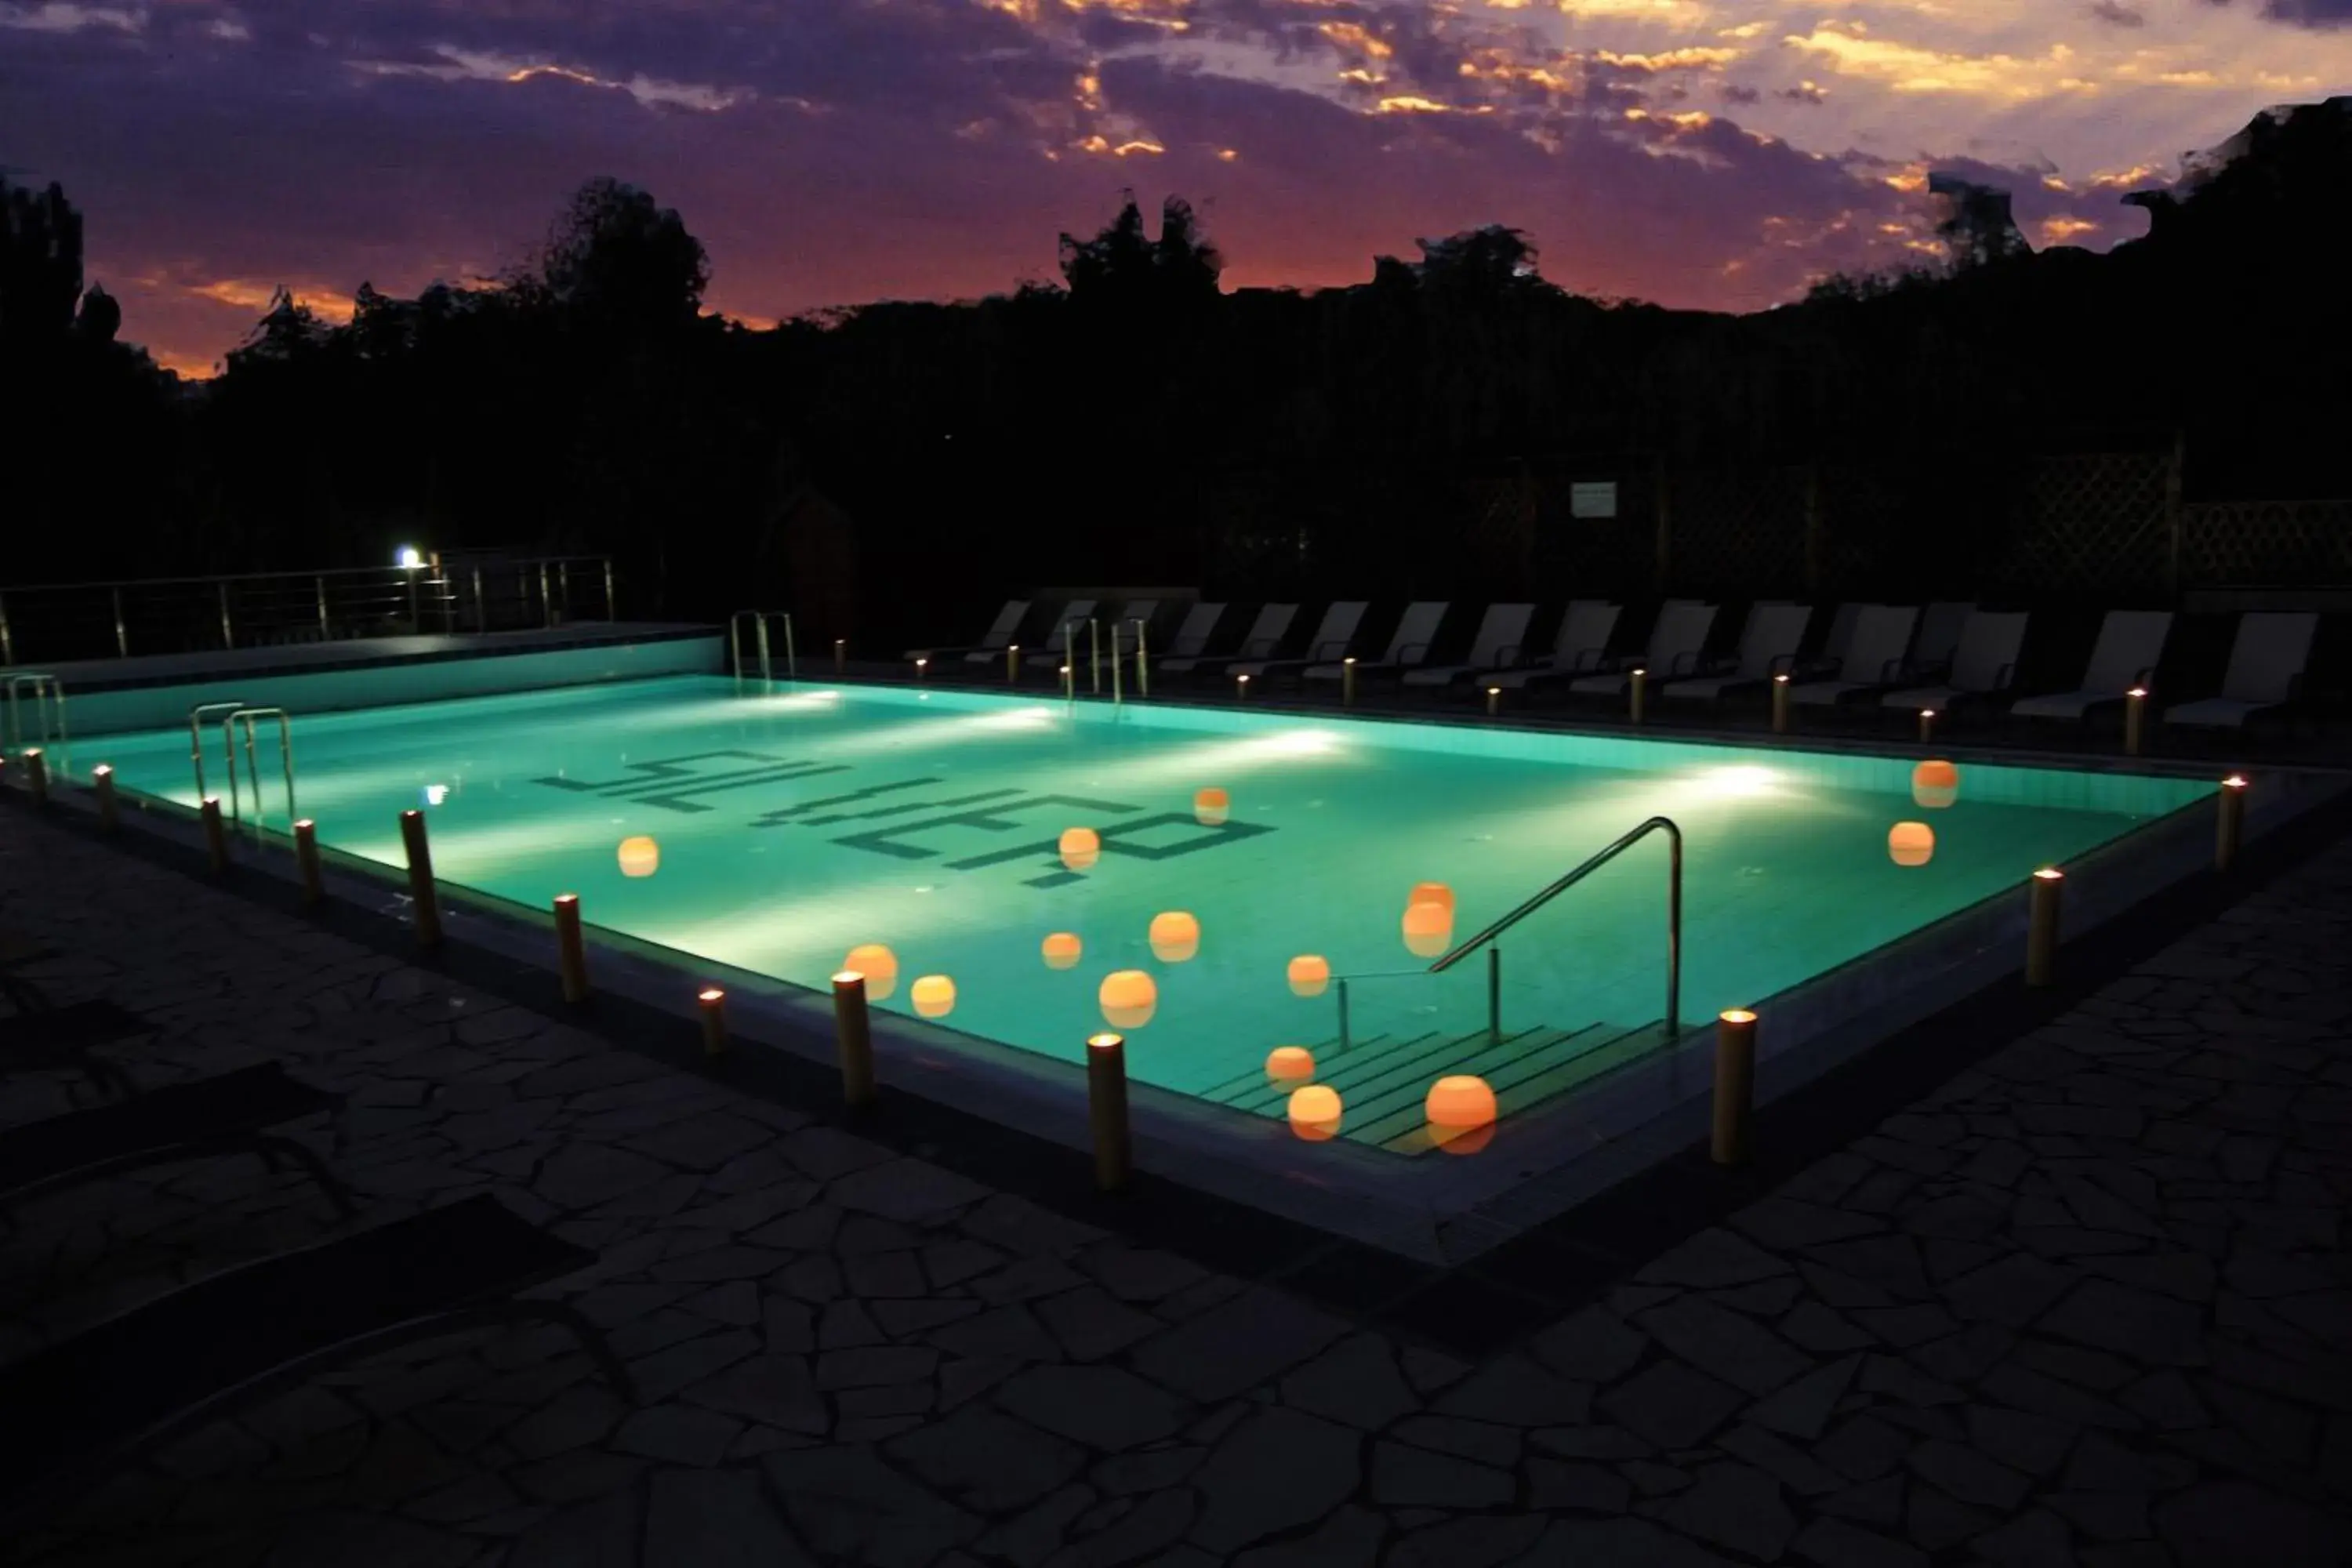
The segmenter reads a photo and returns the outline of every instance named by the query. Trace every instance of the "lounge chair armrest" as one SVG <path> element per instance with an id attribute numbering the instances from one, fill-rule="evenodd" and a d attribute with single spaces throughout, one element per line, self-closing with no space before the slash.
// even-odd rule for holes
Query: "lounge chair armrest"
<path id="1" fill-rule="evenodd" d="M 1704 658 L 1697 661 L 1689 673 L 1699 676 L 1727 676 L 1736 674 L 1740 667 L 1738 658 L 1735 656 L 1720 656 L 1711 658 Z"/>
<path id="2" fill-rule="evenodd" d="M 1885 661 L 1882 667 L 1881 683 L 1893 684 L 1904 679 L 1908 667 L 1908 660 L 1898 657 Z"/>
<path id="3" fill-rule="evenodd" d="M 2002 665 L 1997 672 L 1991 690 L 1998 693 L 2007 693 L 2014 689 L 2017 677 L 2017 666 L 2012 662 Z"/>
<path id="4" fill-rule="evenodd" d="M 1393 658 L 1388 662 L 1401 665 L 1423 662 L 1426 658 L 1430 646 L 1427 642 L 1404 645 L 1397 650 Z"/>
<path id="5" fill-rule="evenodd" d="M 1895 661 L 1898 666 L 1894 679 L 1907 684 L 1948 683 L 1953 663 L 1949 658 L 1917 660 L 1906 658 Z"/>
<path id="6" fill-rule="evenodd" d="M 1585 673 L 1601 671 L 1604 666 L 1604 649 L 1599 646 L 1578 650 L 1569 659 L 1565 667 L 1570 673 Z"/>
<path id="7" fill-rule="evenodd" d="M 1271 658 L 1278 646 L 1279 638 L 1255 638 L 1244 643 L 1233 658 L 1239 659 Z"/>
<path id="8" fill-rule="evenodd" d="M 1489 668 L 1515 668 L 1522 662 L 1524 650 L 1521 645 L 1513 644 L 1503 646 L 1495 652 L 1493 663 Z"/>
<path id="9" fill-rule="evenodd" d="M 1768 675 L 1771 677 L 1791 676 L 1797 663 L 1797 657 L 1793 652 L 1772 656 L 1768 665 Z"/>
<path id="10" fill-rule="evenodd" d="M 1317 645 L 1310 657 L 1316 660 L 1340 660 L 1348 656 L 1350 640 L 1334 640 Z"/>
<path id="11" fill-rule="evenodd" d="M 1792 680 L 1810 680 L 1840 676 L 1843 670 L 1843 660 L 1835 658 L 1816 656 L 1793 661 L 1790 671 Z"/>

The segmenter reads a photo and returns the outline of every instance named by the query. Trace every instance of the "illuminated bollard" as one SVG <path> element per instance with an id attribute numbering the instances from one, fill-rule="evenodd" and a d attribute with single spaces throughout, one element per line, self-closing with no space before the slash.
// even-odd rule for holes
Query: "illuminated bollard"
<path id="1" fill-rule="evenodd" d="M 1106 1193 L 1118 1192 L 1126 1186 L 1132 1168 L 1123 1037 L 1112 1032 L 1090 1036 L 1087 1042 L 1088 1098 L 1097 1189 Z"/>
<path id="2" fill-rule="evenodd" d="M 303 902 L 306 906 L 315 906 L 324 900 L 323 885 L 314 823 L 311 819 L 300 819 L 292 824 L 298 870 Z"/>
<path id="3" fill-rule="evenodd" d="M 1711 1152 L 1714 1163 L 1727 1166 L 1747 1163 L 1748 1123 L 1752 1108 L 1757 1013 L 1744 1009 L 1732 1009 L 1720 1013 L 1717 1035 Z"/>
<path id="4" fill-rule="evenodd" d="M 704 988 L 698 993 L 698 999 L 704 1048 L 707 1057 L 718 1057 L 726 1053 L 729 1037 L 725 1013 L 725 994 L 722 989 L 713 986 Z"/>
<path id="5" fill-rule="evenodd" d="M 1498 686 L 1490 686 L 1486 690 L 1486 713 L 1490 718 L 1498 715 L 1502 689 Z"/>
<path id="6" fill-rule="evenodd" d="M 1355 703 L 1357 689 L 1356 658 L 1350 656 L 1342 659 L 1343 706 L 1352 707 Z"/>
<path id="7" fill-rule="evenodd" d="M 2126 693 L 2124 731 L 2126 754 L 2135 756 L 2141 755 L 2145 703 L 2148 694 L 2146 689 L 2135 687 Z"/>
<path id="8" fill-rule="evenodd" d="M 1020 653 L 1020 644 L 1010 644 L 1006 649 L 1005 667 L 1005 680 L 1008 685 L 1017 684 Z"/>
<path id="9" fill-rule="evenodd" d="M 2235 860 L 2241 842 L 2248 780 L 2241 775 L 2233 774 L 2223 779 L 2217 801 L 2217 829 L 2215 867 L 2216 872 L 2228 872 Z"/>
<path id="10" fill-rule="evenodd" d="M 98 820 L 101 828 L 110 833 L 119 828 L 119 803 L 114 782 L 114 771 L 110 764 L 100 764 L 93 770 L 93 787 L 95 792 Z"/>
<path id="11" fill-rule="evenodd" d="M 2043 868 L 2034 871 L 2031 883 L 2028 942 L 2024 983 L 2032 988 L 2050 985 L 2054 971 L 2054 957 L 2059 937 L 2063 873 L 2055 868 Z"/>
<path id="12" fill-rule="evenodd" d="M 417 940 L 424 948 L 438 947 L 442 938 L 441 922 L 425 819 L 422 811 L 414 807 L 401 812 L 401 830 L 406 853 Z"/>
<path id="13" fill-rule="evenodd" d="M 1066 702 L 1075 703 L 1075 692 L 1074 669 L 1072 665 L 1066 662 L 1059 668 L 1065 688 Z"/>
<path id="14" fill-rule="evenodd" d="M 1936 710 L 1932 709 L 1922 709 L 1918 714 L 1917 735 L 1918 741 L 1924 744 L 1932 742 L 1934 722 L 1937 716 Z"/>
<path id="15" fill-rule="evenodd" d="M 926 680 L 929 661 L 927 658 L 919 658 L 915 660 L 916 678 L 919 684 Z"/>
<path id="16" fill-rule="evenodd" d="M 1244 702 L 1247 699 L 1250 679 L 1249 674 L 1244 673 L 1236 676 L 1236 693 L 1237 700 Z"/>
<path id="17" fill-rule="evenodd" d="M 837 679 L 845 678 L 846 640 L 836 638 L 834 642 L 834 655 Z"/>
<path id="18" fill-rule="evenodd" d="M 837 1053 L 845 1104 L 855 1110 L 871 1104 L 877 1096 L 868 1005 L 865 976 L 856 971 L 845 971 L 833 977 Z"/>
<path id="19" fill-rule="evenodd" d="M 1785 673 L 1774 677 L 1771 693 L 1771 727 L 1774 733 L 1786 733 L 1789 728 L 1790 677 Z"/>
<path id="20" fill-rule="evenodd" d="M 30 798 L 35 806 L 46 806 L 47 800 L 47 778 L 45 754 L 40 748 L 32 748 L 22 752 L 21 756 L 26 769 L 26 782 Z"/>
<path id="21" fill-rule="evenodd" d="M 228 855 L 226 833 L 217 797 L 207 797 L 200 803 L 200 814 L 210 868 L 215 876 L 224 873 L 228 866 Z"/>
<path id="22" fill-rule="evenodd" d="M 1629 693 L 1631 721 L 1637 726 L 1644 722 L 1646 689 L 1646 669 L 1637 668 L 1631 672 Z"/>
<path id="23" fill-rule="evenodd" d="M 554 923 L 557 938 L 563 999 L 575 1005 L 586 1000 L 588 986 L 584 942 L 578 895 L 565 892 L 553 899 Z"/>

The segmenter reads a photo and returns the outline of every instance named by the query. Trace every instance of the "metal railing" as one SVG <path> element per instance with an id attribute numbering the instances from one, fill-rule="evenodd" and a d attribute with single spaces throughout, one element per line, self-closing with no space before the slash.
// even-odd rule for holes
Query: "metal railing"
<path id="1" fill-rule="evenodd" d="M 616 619 L 616 583 L 610 557 L 452 557 L 388 566 L 0 587 L 0 665 L 14 665 L 20 655 L 51 662 L 343 640 L 380 636 L 520 629 L 585 618 Z"/>
<path id="2" fill-rule="evenodd" d="M 770 622 L 780 620 L 783 625 L 788 680 L 797 681 L 797 663 L 793 618 L 790 613 L 779 611 L 739 610 L 730 616 L 728 626 L 728 646 L 732 674 L 739 682 L 743 675 L 740 625 L 748 617 L 754 630 L 760 679 L 764 682 L 772 682 L 772 655 L 769 630 Z"/>
<path id="3" fill-rule="evenodd" d="M 38 727 L 37 744 L 62 743 L 67 738 L 65 691 L 55 675 L 46 672 L 24 671 L 12 674 L 6 679 L 6 744 L 13 746 L 25 746 L 31 732 L 21 721 L 19 707 L 21 695 L 29 690 L 34 721 Z M 54 732 L 50 726 L 54 716 Z"/>
<path id="4" fill-rule="evenodd" d="M 1678 1036 L 1684 873 L 1684 843 L 1680 828 L 1672 819 L 1659 815 L 1642 823 L 1475 934 L 1433 961 L 1425 969 L 1367 973 L 1336 978 L 1339 1046 L 1343 1053 L 1350 1045 L 1349 982 L 1444 973 L 1483 947 L 1488 951 L 1489 1033 L 1498 1043 L 1502 1037 L 1500 1012 L 1500 950 L 1491 945 L 1505 932 L 1656 831 L 1669 836 L 1666 990 L 1663 1022 L 1667 1038 Z"/>

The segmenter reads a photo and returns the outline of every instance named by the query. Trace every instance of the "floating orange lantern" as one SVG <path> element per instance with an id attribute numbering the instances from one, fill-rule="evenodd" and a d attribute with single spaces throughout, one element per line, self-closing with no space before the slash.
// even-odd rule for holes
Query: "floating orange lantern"
<path id="1" fill-rule="evenodd" d="M 1927 864 L 1932 858 L 1935 847 L 1935 836 L 1932 828 L 1924 822 L 1898 822 L 1890 829 L 1887 841 L 1889 857 L 1899 866 L 1916 867 Z"/>
<path id="2" fill-rule="evenodd" d="M 1292 958 L 1288 963 L 1286 973 L 1289 986 L 1295 994 L 1303 997 L 1311 997 L 1322 994 L 1328 987 L 1330 977 L 1330 965 L 1326 958 L 1314 954 L 1303 954 Z"/>
<path id="3" fill-rule="evenodd" d="M 1449 906 L 1434 902 L 1416 902 L 1407 908 L 1402 921 L 1402 940 L 1409 952 L 1419 957 L 1434 957 L 1444 953 L 1451 940 L 1454 916 Z"/>
<path id="4" fill-rule="evenodd" d="M 1206 826 L 1221 826 L 1228 820 L 1230 809 L 1230 795 L 1225 788 L 1211 786 L 1199 790 L 1194 796 L 1194 814 L 1198 822 Z"/>
<path id="5" fill-rule="evenodd" d="M 1416 884 L 1408 898 L 1407 904 L 1433 903 L 1443 906 L 1451 919 L 1455 908 L 1455 896 L 1449 885 L 1435 881 L 1424 881 Z"/>
<path id="6" fill-rule="evenodd" d="M 1083 942 L 1074 932 L 1057 931 L 1045 936 L 1041 945 L 1041 953 L 1047 967 L 1057 971 L 1070 969 L 1079 962 L 1083 952 Z"/>
<path id="7" fill-rule="evenodd" d="M 1265 1065 L 1266 1076 L 1271 1082 L 1302 1084 L 1313 1078 L 1316 1068 L 1315 1058 L 1307 1047 L 1296 1046 L 1278 1047 L 1268 1055 Z"/>
<path id="8" fill-rule="evenodd" d="M 1150 975 L 1139 970 L 1118 971 L 1105 977 L 1098 989 L 1098 1002 L 1105 1019 L 1115 1029 L 1129 1030 L 1141 1028 L 1150 1023 L 1156 1010 L 1157 988 Z"/>
<path id="9" fill-rule="evenodd" d="M 658 870 L 660 857 L 658 843 L 653 837 L 635 836 L 625 838 L 618 847 L 617 857 L 620 868 L 625 877 L 635 879 L 650 877 Z"/>
<path id="10" fill-rule="evenodd" d="M 1919 763 L 1913 771 L 1911 784 L 1915 802 L 1922 807 L 1938 809 L 1948 807 L 1956 801 L 1959 784 L 1959 770 L 1951 763 L 1938 758 Z"/>
<path id="11" fill-rule="evenodd" d="M 910 999 L 919 1015 L 927 1018 L 944 1017 L 952 1011 L 956 999 L 956 989 L 951 979 L 944 974 L 928 974 L 916 979 L 910 990 Z"/>
<path id="12" fill-rule="evenodd" d="M 1286 1109 L 1288 1121 L 1295 1134 L 1306 1141 L 1318 1142 L 1332 1139 L 1339 1131 L 1343 1114 L 1343 1105 L 1338 1091 L 1327 1085 L 1310 1084 L 1296 1089 L 1289 1096 Z"/>
<path id="13" fill-rule="evenodd" d="M 1100 839 L 1097 831 L 1088 827 L 1072 827 L 1064 831 L 1059 837 L 1059 854 L 1066 867 L 1074 871 L 1082 871 L 1092 868 L 1097 861 L 1100 851 Z"/>
<path id="14" fill-rule="evenodd" d="M 1200 926 L 1196 918 L 1186 911 L 1166 911 L 1156 916 L 1150 924 L 1149 937 L 1154 955 L 1163 963 L 1183 963 L 1197 955 L 1200 941 Z"/>
<path id="15" fill-rule="evenodd" d="M 887 1000 L 895 991 L 898 970 L 898 962 L 894 952 L 886 945 L 873 943 L 858 945 L 850 950 L 842 966 L 843 970 L 861 973 L 866 981 L 866 995 L 870 1001 Z"/>
<path id="16" fill-rule="evenodd" d="M 1437 1079 L 1426 1095 L 1424 1110 L 1433 1141 L 1451 1153 L 1465 1154 L 1478 1152 L 1491 1139 L 1497 1114 L 1496 1099 L 1490 1086 L 1481 1078 L 1470 1075 L 1451 1075 Z"/>

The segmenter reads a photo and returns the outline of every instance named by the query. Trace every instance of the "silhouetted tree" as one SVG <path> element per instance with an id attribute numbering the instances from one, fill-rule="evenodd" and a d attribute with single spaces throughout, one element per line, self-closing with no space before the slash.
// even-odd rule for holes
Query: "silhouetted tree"
<path id="1" fill-rule="evenodd" d="M 674 327 L 694 319 L 709 279 L 708 255 L 674 209 L 659 206 L 648 193 L 607 176 L 585 183 L 572 198 L 538 258 L 535 275 L 523 281 L 538 288 L 555 307 L 572 314 L 655 327 Z"/>
<path id="2" fill-rule="evenodd" d="M 79 310 L 75 321 L 76 331 L 85 342 L 95 344 L 111 344 L 119 332 L 122 318 L 121 305 L 101 287 L 94 285 L 83 295 Z"/>
<path id="3" fill-rule="evenodd" d="M 82 292 L 83 219 L 55 182 L 39 193 L 13 185 L 0 176 L 0 337 L 22 339 L 47 333 L 62 333 L 72 325 Z"/>
<path id="4" fill-rule="evenodd" d="M 1930 173 L 1929 193 L 1945 200 L 1947 210 L 1936 227 L 1955 268 L 1963 269 L 1985 266 L 2029 254 L 2031 250 L 2012 218 L 2011 193 L 1948 174 Z"/>

